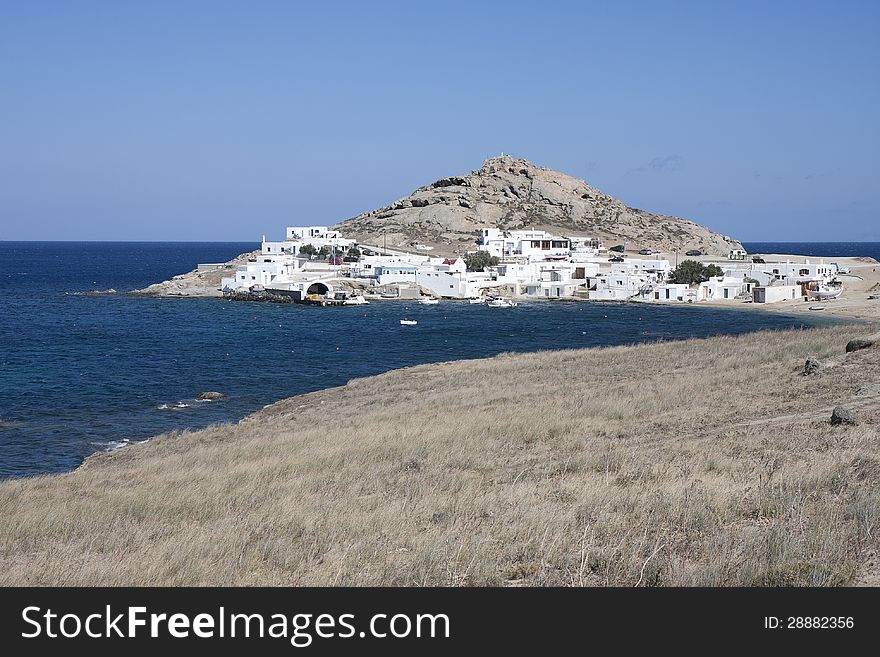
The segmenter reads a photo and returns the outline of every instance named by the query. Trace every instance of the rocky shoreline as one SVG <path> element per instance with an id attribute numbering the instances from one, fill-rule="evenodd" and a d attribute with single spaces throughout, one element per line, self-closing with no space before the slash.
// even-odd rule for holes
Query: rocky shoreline
<path id="1" fill-rule="evenodd" d="M 148 296 L 167 297 L 222 297 L 220 286 L 222 278 L 231 274 L 236 267 L 259 255 L 259 251 L 251 251 L 240 255 L 215 269 L 203 270 L 195 269 L 189 272 L 178 275 L 166 281 L 149 285 L 145 288 L 130 290 L 129 293 Z"/>

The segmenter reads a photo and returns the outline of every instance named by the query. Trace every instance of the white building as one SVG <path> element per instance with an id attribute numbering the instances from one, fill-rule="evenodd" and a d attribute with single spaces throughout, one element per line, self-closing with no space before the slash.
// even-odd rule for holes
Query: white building
<path id="1" fill-rule="evenodd" d="M 221 278 L 221 287 L 222 291 L 246 290 L 256 286 L 265 288 L 283 284 L 288 282 L 297 274 L 301 272 L 305 261 L 290 254 L 267 255 L 261 254 L 254 259 L 237 267 L 233 276 Z"/>
<path id="2" fill-rule="evenodd" d="M 501 259 L 520 257 L 526 258 L 533 257 L 544 257 L 548 255 L 568 255 L 571 249 L 571 241 L 567 238 L 552 235 L 542 230 L 522 230 L 504 231 L 492 228 L 482 229 L 477 248 Z"/>
<path id="3" fill-rule="evenodd" d="M 654 277 L 643 273 L 609 273 L 599 275 L 595 280 L 595 287 L 589 291 L 589 300 L 622 301 L 633 297 L 646 295 L 656 284 Z"/>
<path id="4" fill-rule="evenodd" d="M 326 226 L 310 226 L 306 227 L 294 226 L 288 226 L 286 229 L 286 241 L 282 244 L 297 243 L 301 246 L 306 244 L 310 244 L 319 249 L 325 246 L 339 250 L 346 251 L 357 244 L 355 240 L 344 238 L 339 231 L 331 230 Z"/>
<path id="5" fill-rule="evenodd" d="M 500 285 L 495 274 L 487 272 L 468 272 L 465 261 L 460 258 L 431 257 L 412 254 L 402 254 L 398 256 L 362 256 L 358 263 L 353 264 L 351 270 L 352 277 L 364 279 L 372 279 L 375 285 L 382 286 L 393 284 L 402 285 L 418 285 L 437 297 L 456 298 L 466 298 L 477 296 L 482 288 Z"/>
<path id="6" fill-rule="evenodd" d="M 659 282 L 665 281 L 671 270 L 669 261 L 664 259 L 634 259 L 627 259 L 623 262 L 616 262 L 610 263 L 610 269 L 611 273 L 637 274 L 645 274 L 649 279 L 653 279 Z"/>
<path id="7" fill-rule="evenodd" d="M 221 279 L 221 287 L 222 291 L 249 290 L 256 288 L 268 288 L 289 290 L 298 289 L 311 280 L 338 276 L 340 268 L 333 263 L 321 261 L 310 262 L 310 257 L 302 255 L 302 249 L 305 244 L 311 244 L 317 248 L 324 246 L 344 251 L 357 243 L 353 240 L 340 237 L 338 231 L 331 231 L 325 227 L 287 227 L 286 232 L 288 239 L 281 241 L 269 241 L 263 236 L 259 255 L 236 268 L 235 275 Z"/>
<path id="8" fill-rule="evenodd" d="M 325 226 L 288 226 L 286 229 L 286 236 L 287 240 L 306 241 L 312 239 L 328 239 L 341 238 L 339 231 L 332 230 Z"/>
<path id="9" fill-rule="evenodd" d="M 744 283 L 743 278 L 723 276 L 717 277 L 710 277 L 708 281 L 700 283 L 698 290 L 698 300 L 733 300 L 744 292 Z"/>
<path id="10" fill-rule="evenodd" d="M 643 296 L 654 301 L 665 302 L 694 302 L 698 300 L 698 289 L 683 283 L 663 283 L 654 287 Z"/>
<path id="11" fill-rule="evenodd" d="M 767 286 L 756 286 L 753 290 L 753 299 L 755 303 L 773 303 L 792 300 L 796 300 L 801 298 L 801 287 L 798 285 L 769 285 Z"/>

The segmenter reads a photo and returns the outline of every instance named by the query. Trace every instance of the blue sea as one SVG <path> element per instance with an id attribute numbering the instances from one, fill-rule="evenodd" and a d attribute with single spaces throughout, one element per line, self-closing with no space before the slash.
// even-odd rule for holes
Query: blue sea
<path id="1" fill-rule="evenodd" d="M 748 253 L 781 253 L 826 258 L 868 256 L 880 261 L 880 242 L 743 242 L 744 247 Z"/>
<path id="2" fill-rule="evenodd" d="M 113 288 L 123 293 L 195 268 L 196 263 L 225 261 L 258 245 L 251 243 L 146 243 L 0 242 L 0 478 L 69 471 L 94 451 L 112 449 L 173 429 L 202 427 L 212 423 L 235 420 L 281 398 L 343 384 L 350 379 L 421 363 L 491 356 L 499 353 L 608 345 L 799 326 L 828 320 L 726 309 L 559 302 L 522 303 L 517 309 L 499 310 L 449 300 L 432 307 L 399 302 L 377 302 L 365 307 L 325 308 L 205 299 L 160 299 L 126 295 L 72 296 L 73 292 Z M 880 258 L 880 244 L 794 245 L 747 245 L 753 250 L 793 252 L 815 255 L 865 254 Z M 210 389 L 227 394 L 223 401 L 196 403 L 195 394 Z M 404 317 L 419 320 L 416 327 L 401 327 L 398 320 Z"/>

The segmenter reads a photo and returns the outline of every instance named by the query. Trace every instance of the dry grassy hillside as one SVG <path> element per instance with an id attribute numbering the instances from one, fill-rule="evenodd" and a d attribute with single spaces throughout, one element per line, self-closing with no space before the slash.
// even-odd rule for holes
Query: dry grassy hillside
<path id="1" fill-rule="evenodd" d="M 871 559 L 878 550 L 880 463 L 877 412 L 880 407 L 880 346 L 844 355 L 846 340 L 866 332 L 865 326 L 796 331 L 637 346 L 518 355 L 416 367 L 353 382 L 342 388 L 285 400 L 235 425 L 177 434 L 94 458 L 75 473 L 0 483 L 0 584 L 91 584 L 686 585 L 834 585 L 876 581 Z M 863 420 L 859 426 L 831 426 L 827 418 L 837 403 L 858 410 Z M 817 356 L 827 367 L 811 377 L 801 374 L 806 357 Z"/>

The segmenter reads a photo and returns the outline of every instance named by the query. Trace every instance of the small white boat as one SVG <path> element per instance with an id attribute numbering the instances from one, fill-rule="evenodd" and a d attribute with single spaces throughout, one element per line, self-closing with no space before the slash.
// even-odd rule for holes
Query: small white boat
<path id="1" fill-rule="evenodd" d="M 825 300 L 836 299 L 842 294 L 843 286 L 821 285 L 815 290 L 809 290 L 809 298 L 812 300 Z"/>
<path id="2" fill-rule="evenodd" d="M 507 308 L 516 307 L 517 303 L 503 298 L 497 298 L 499 299 L 494 299 L 488 302 L 486 306 L 493 308 Z"/>
<path id="3" fill-rule="evenodd" d="M 419 305 L 435 305 L 439 303 L 438 299 L 431 297 L 422 297 L 419 301 Z"/>
<path id="4" fill-rule="evenodd" d="M 478 298 L 473 298 L 469 299 L 469 303 L 472 304 L 481 304 L 485 303 L 486 299 L 483 297 L 476 297 Z"/>
<path id="5" fill-rule="evenodd" d="M 404 326 L 414 326 L 418 324 L 417 320 L 401 319 L 400 324 Z"/>
<path id="6" fill-rule="evenodd" d="M 348 298 L 343 302 L 343 305 L 351 306 L 360 305 L 367 305 L 370 303 L 362 295 L 358 294 Z"/>
<path id="7" fill-rule="evenodd" d="M 825 309 L 825 306 L 811 306 L 810 305 L 809 310 L 814 311 L 820 311 Z"/>

